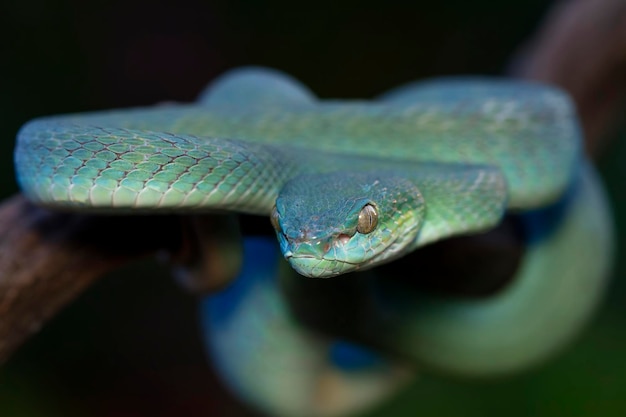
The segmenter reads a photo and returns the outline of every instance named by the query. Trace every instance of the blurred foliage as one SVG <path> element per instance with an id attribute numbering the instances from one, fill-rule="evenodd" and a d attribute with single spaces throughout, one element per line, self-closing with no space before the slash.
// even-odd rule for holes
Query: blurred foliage
<path id="1" fill-rule="evenodd" d="M 541 0 L 498 2 L 488 0 L 428 2 L 320 1 L 313 3 L 249 0 L 180 0 L 167 6 L 144 0 L 82 2 L 77 0 L 5 0 L 0 6 L 0 136 L 0 197 L 7 197 L 17 191 L 12 168 L 12 150 L 16 132 L 25 121 L 39 115 L 148 104 L 166 100 L 192 101 L 207 82 L 229 68 L 250 64 L 277 67 L 303 81 L 322 97 L 368 97 L 410 80 L 446 74 L 503 74 L 524 40 L 535 30 L 550 4 Z M 221 386 L 205 360 L 197 329 L 195 300 L 172 284 L 167 268 L 152 261 L 130 266 L 96 284 L 31 339 L 0 372 L 0 417 L 36 416 L 157 416 L 256 415 L 238 402 Z M 614 279 L 606 305 L 574 346 L 543 367 L 504 381 L 454 382 L 427 376 L 377 412 L 381 415 L 404 416 L 622 416 L 626 410 L 626 316 L 622 301 L 626 290 L 623 280 Z M 626 198 L 621 191 L 626 168 L 626 135 L 622 129 L 600 163 L 616 213 L 617 237 L 625 236 Z M 614 276 L 620 279 L 626 266 L 622 260 Z"/>

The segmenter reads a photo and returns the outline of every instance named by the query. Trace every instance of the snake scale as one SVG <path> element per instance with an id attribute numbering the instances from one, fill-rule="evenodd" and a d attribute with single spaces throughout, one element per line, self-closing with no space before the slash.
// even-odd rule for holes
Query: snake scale
<path id="1" fill-rule="evenodd" d="M 278 243 L 263 237 L 245 238 L 239 275 L 224 289 L 204 298 L 201 309 L 209 353 L 228 384 L 244 399 L 272 415 L 291 416 L 341 415 L 363 410 L 385 398 L 413 379 L 415 368 L 466 376 L 500 375 L 520 370 L 544 360 L 572 339 L 587 321 L 601 298 L 610 270 L 613 243 L 611 216 L 601 184 L 585 155 L 575 110 L 567 95 L 554 87 L 526 81 L 487 77 L 443 78 L 409 84 L 369 101 L 317 99 L 307 88 L 283 73 L 265 68 L 245 68 L 229 72 L 212 83 L 193 104 L 169 104 L 150 107 L 46 117 L 28 122 L 19 132 L 15 155 L 17 178 L 25 195 L 35 203 L 55 209 L 113 213 L 242 213 L 266 216 L 275 228 Z M 426 244 L 449 237 L 481 233 L 496 227 L 509 213 L 520 218 L 526 246 L 523 260 L 512 283 L 488 299 L 472 300 L 388 290 L 374 268 L 405 255 Z M 308 297 L 304 276 L 325 278 L 348 274 L 334 279 L 352 283 L 355 291 L 344 296 L 369 299 L 367 314 L 351 326 L 355 337 L 344 341 L 307 328 L 292 313 L 293 304 Z M 318 308 L 332 317 L 332 307 L 322 301 Z"/>

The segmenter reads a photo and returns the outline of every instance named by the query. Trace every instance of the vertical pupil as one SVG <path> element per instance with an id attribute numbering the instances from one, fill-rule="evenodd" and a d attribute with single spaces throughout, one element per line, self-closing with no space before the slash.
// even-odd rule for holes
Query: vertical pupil
<path id="1" fill-rule="evenodd" d="M 371 220 L 371 216 L 366 209 L 364 213 L 362 213 L 362 223 L 364 227 L 368 228 L 371 226 L 372 218 Z"/>

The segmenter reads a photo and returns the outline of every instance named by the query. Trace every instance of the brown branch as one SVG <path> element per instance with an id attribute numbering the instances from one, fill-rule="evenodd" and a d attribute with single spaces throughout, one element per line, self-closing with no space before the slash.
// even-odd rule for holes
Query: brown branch
<path id="1" fill-rule="evenodd" d="M 184 239 L 186 228 L 178 217 L 99 217 L 53 213 L 32 206 L 18 195 L 0 204 L 0 364 L 28 337 L 97 278 L 125 263 L 161 250 L 177 253 L 186 241 L 198 247 L 198 238 Z M 557 4 L 535 36 L 526 46 L 516 61 L 515 75 L 547 81 L 561 86 L 571 93 L 575 100 L 589 141 L 589 148 L 593 153 L 602 148 L 602 139 L 610 132 L 623 109 L 622 102 L 626 95 L 626 4 L 622 0 L 571 0 Z"/>
<path id="2" fill-rule="evenodd" d="M 513 68 L 514 75 L 535 79 L 559 85 L 571 94 L 577 105 L 587 140 L 587 150 L 596 157 L 606 146 L 606 142 L 618 123 L 623 120 L 626 97 L 626 3 L 622 0 L 566 0 L 557 2 L 533 38 L 526 43 L 516 60 L 517 67 Z"/>
<path id="3" fill-rule="evenodd" d="M 4 362 L 15 349 L 29 336 L 34 333 L 61 308 L 76 297 L 99 277 L 125 263 L 153 253 L 162 248 L 174 250 L 180 242 L 180 219 L 173 217 L 109 217 L 54 213 L 34 206 L 17 194 L 0 205 L 0 363 Z M 156 233 L 156 224 L 163 232 Z"/>

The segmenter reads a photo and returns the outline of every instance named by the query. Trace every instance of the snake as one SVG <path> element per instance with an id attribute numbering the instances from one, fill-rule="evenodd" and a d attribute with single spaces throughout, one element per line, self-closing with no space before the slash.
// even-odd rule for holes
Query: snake
<path id="1" fill-rule="evenodd" d="M 26 123 L 18 133 L 14 156 L 17 180 L 25 196 L 34 203 L 50 209 L 92 213 L 222 215 L 250 214 L 268 218 L 277 238 L 246 237 L 240 247 L 242 261 L 226 273 L 228 285 L 203 299 L 200 308 L 208 351 L 224 380 L 240 397 L 273 416 L 325 416 L 350 414 L 380 402 L 414 379 L 415 369 L 471 378 L 510 374 L 542 362 L 569 343 L 590 320 L 605 291 L 613 258 L 612 214 L 601 181 L 584 152 L 583 139 L 574 104 L 565 92 L 548 84 L 508 78 L 472 76 L 434 78 L 397 87 L 374 99 L 320 99 L 293 77 L 271 68 L 248 67 L 232 70 L 214 80 L 193 103 L 169 103 L 152 106 L 41 117 Z M 495 228 L 508 216 L 516 216 L 524 233 L 524 256 L 510 284 L 487 299 L 473 299 L 405 291 L 387 283 L 379 268 L 434 242 L 456 236 L 479 235 Z M 310 286 L 324 286 L 314 308 L 320 315 L 339 320 L 334 306 L 325 301 L 324 291 L 340 291 L 339 298 L 365 300 L 366 312 L 350 325 L 353 335 L 342 339 L 305 326 L 292 307 L 312 297 Z M 238 248 L 228 244 L 238 232 L 219 234 L 217 247 Z M 419 276 L 420 270 L 408 270 L 408 277 Z"/>

